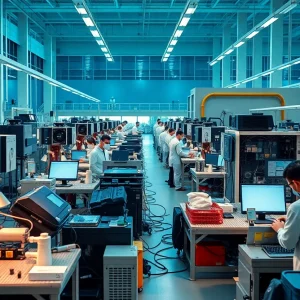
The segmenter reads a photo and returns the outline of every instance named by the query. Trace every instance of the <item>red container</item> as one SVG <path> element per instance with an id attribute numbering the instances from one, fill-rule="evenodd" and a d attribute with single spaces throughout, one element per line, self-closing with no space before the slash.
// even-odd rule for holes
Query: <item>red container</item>
<path id="1" fill-rule="evenodd" d="M 195 258 L 196 266 L 224 266 L 225 264 L 225 249 L 224 245 L 218 242 L 200 242 L 200 243 L 196 245 L 196 251 Z"/>
<path id="2" fill-rule="evenodd" d="M 186 213 L 188 217 L 191 224 L 222 224 L 223 222 L 223 209 L 217 204 L 212 202 L 212 206 L 210 210 L 201 210 L 191 209 L 187 203 L 186 204 Z"/>

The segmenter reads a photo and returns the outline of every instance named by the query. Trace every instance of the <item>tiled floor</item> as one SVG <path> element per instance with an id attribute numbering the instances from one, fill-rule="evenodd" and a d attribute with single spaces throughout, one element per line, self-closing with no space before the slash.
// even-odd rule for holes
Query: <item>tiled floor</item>
<path id="1" fill-rule="evenodd" d="M 144 300 L 179 300 L 183 299 L 194 300 L 231 300 L 235 298 L 235 285 L 233 280 L 229 279 L 200 279 L 196 281 L 189 281 L 188 272 L 186 271 L 181 273 L 161 275 L 162 276 L 152 276 L 144 280 L 144 287 L 143 292 L 139 294 L 139 299 Z M 173 189 L 170 189 L 165 182 L 168 176 L 168 170 L 164 169 L 162 165 L 159 161 L 152 146 L 152 135 L 144 135 L 144 157 L 146 165 L 146 173 L 148 177 L 147 181 L 153 185 L 147 189 L 155 192 L 156 204 L 160 204 L 165 207 L 168 215 L 163 222 L 168 223 L 172 223 L 172 217 L 173 207 L 186 200 L 186 192 L 177 192 Z M 160 232 L 153 232 L 152 236 L 143 235 L 143 239 L 152 247 L 156 245 L 160 242 L 163 235 L 171 233 L 171 230 Z M 177 259 L 159 261 L 167 267 L 169 271 L 175 271 L 184 268 L 183 263 Z M 163 214 L 163 208 L 152 204 L 150 207 L 153 212 L 158 215 Z M 171 249 L 160 254 L 176 257 L 176 249 Z M 154 261 L 154 256 L 147 251 L 144 256 L 151 261 Z M 154 252 L 170 246 L 163 244 L 152 250 Z M 151 272 L 155 274 L 163 271 L 152 266 Z M 162 227 L 167 228 L 167 223 Z"/>

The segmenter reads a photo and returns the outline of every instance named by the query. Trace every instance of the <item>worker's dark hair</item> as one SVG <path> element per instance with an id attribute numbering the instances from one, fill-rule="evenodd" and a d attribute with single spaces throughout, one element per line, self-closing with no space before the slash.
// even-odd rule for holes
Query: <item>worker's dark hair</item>
<path id="1" fill-rule="evenodd" d="M 122 126 L 119 125 L 117 129 L 120 130 L 122 130 Z"/>
<path id="2" fill-rule="evenodd" d="M 166 132 L 169 128 L 166 124 L 165 129 Z"/>
<path id="3" fill-rule="evenodd" d="M 169 128 L 169 133 L 171 133 L 175 131 L 175 129 L 171 128 Z"/>
<path id="4" fill-rule="evenodd" d="M 110 142 L 111 138 L 109 135 L 105 134 L 101 137 L 101 141 L 108 140 L 109 140 Z"/>
<path id="5" fill-rule="evenodd" d="M 184 134 L 182 130 L 178 130 L 176 133 L 176 137 L 178 135 L 180 135 Z"/>
<path id="6" fill-rule="evenodd" d="M 136 122 L 136 125 L 139 125 L 140 123 L 141 122 Z"/>
<path id="7" fill-rule="evenodd" d="M 92 137 L 88 137 L 90 138 L 87 138 L 86 142 L 87 140 L 87 143 L 96 145 L 96 140 Z"/>
<path id="8" fill-rule="evenodd" d="M 158 122 L 162 119 L 158 118 L 157 121 Z"/>
<path id="9" fill-rule="evenodd" d="M 128 122 L 126 120 L 121 123 L 126 123 L 127 125 Z"/>
<path id="10" fill-rule="evenodd" d="M 300 181 L 300 159 L 289 164 L 285 169 L 283 173 L 283 177 L 290 180 L 295 180 Z"/>

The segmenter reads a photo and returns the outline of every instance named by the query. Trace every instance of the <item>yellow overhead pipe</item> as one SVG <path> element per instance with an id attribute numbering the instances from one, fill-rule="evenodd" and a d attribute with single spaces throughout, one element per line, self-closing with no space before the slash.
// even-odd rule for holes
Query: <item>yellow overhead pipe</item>
<path id="1" fill-rule="evenodd" d="M 253 93 L 241 92 L 235 92 L 237 93 L 232 92 L 228 93 L 220 92 L 216 92 L 208 94 L 202 99 L 200 110 L 201 117 L 205 117 L 205 105 L 208 100 L 212 97 L 274 97 L 278 99 L 281 105 L 281 106 L 285 106 L 285 100 L 281 94 L 277 93 L 257 93 L 251 92 Z M 284 120 L 285 118 L 285 111 L 281 111 L 281 119 Z"/>

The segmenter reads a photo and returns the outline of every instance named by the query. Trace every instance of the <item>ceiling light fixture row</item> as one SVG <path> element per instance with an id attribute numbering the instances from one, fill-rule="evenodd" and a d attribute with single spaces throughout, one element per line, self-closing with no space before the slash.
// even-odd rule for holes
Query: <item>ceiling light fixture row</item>
<path id="1" fill-rule="evenodd" d="M 23 72 L 32 77 L 50 84 L 51 85 L 62 89 L 68 92 L 79 95 L 79 96 L 87 99 L 94 102 L 100 102 L 100 100 L 81 92 L 60 82 L 53 79 L 52 78 L 32 69 L 9 58 L 1 54 L 0 55 L 0 64 L 2 64 L 9 68 L 16 70 L 20 72 Z"/>
<path id="2" fill-rule="evenodd" d="M 166 62 L 170 56 L 183 32 L 185 28 L 188 24 L 192 15 L 193 15 L 197 8 L 198 4 L 198 0 L 189 0 L 186 5 L 184 10 L 180 17 L 180 18 L 170 39 L 162 57 L 162 62 Z"/>
<path id="3" fill-rule="evenodd" d="M 270 15 L 244 35 L 244 36 L 239 39 L 233 44 L 215 58 L 208 64 L 212 66 L 223 59 L 225 56 L 230 54 L 236 49 L 240 47 L 255 36 L 261 31 L 266 28 L 279 19 L 280 16 L 285 14 L 289 12 L 297 6 L 297 4 L 296 0 L 290 0 L 285 4 L 277 10 L 277 11 Z"/>
<path id="4" fill-rule="evenodd" d="M 85 24 L 88 28 L 95 39 L 97 43 L 100 47 L 107 60 L 111 62 L 114 61 L 113 57 L 95 21 L 88 7 L 88 6 L 84 0 L 73 0 L 73 2 L 78 13 L 79 13 L 83 20 Z"/>
<path id="5" fill-rule="evenodd" d="M 285 69 L 290 67 L 294 65 L 300 64 L 300 58 L 298 58 L 291 61 L 278 66 L 263 72 L 255 75 L 251 77 L 245 79 L 230 85 L 226 86 L 226 88 L 231 88 L 239 86 L 241 84 L 247 83 L 248 82 L 253 81 L 261 77 L 270 75 L 276 71 Z"/>

